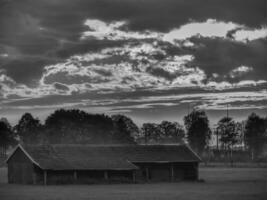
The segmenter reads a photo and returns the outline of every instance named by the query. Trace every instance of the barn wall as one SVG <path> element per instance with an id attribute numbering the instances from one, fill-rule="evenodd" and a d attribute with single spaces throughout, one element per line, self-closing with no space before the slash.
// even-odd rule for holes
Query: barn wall
<path id="1" fill-rule="evenodd" d="M 105 182 L 105 180 L 104 171 L 90 170 L 83 170 L 81 171 L 77 171 L 77 183 L 86 184 L 101 183 Z"/>
<path id="2" fill-rule="evenodd" d="M 19 147 L 14 153 L 10 159 L 8 161 L 8 182 L 11 183 L 28 184 L 32 184 L 33 182 L 34 171 L 33 170 L 33 164 L 31 161 L 24 153 Z"/>
<path id="3" fill-rule="evenodd" d="M 261 156 L 263 157 L 267 157 L 267 141 L 265 141 L 261 150 Z"/>
<path id="4" fill-rule="evenodd" d="M 137 170 L 136 175 L 136 180 L 139 182 L 150 181 L 154 182 L 153 181 L 157 182 L 158 181 L 170 181 L 171 179 L 171 172 L 170 163 L 133 163 L 139 167 L 139 170 Z"/>
<path id="5" fill-rule="evenodd" d="M 47 173 L 47 184 L 70 184 L 74 183 L 74 172 L 72 171 L 56 171 L 48 170 Z"/>
<path id="6" fill-rule="evenodd" d="M 139 169 L 136 173 L 136 180 L 139 182 L 150 181 L 154 182 L 161 181 L 171 181 L 192 180 L 197 180 L 198 178 L 198 163 L 196 162 L 192 162 L 188 163 L 133 163 L 139 167 Z M 173 173 L 173 178 L 172 176 Z"/>
<path id="7" fill-rule="evenodd" d="M 171 177 L 170 170 L 170 165 L 168 164 L 150 164 L 149 169 L 149 179 L 152 181 L 170 181 L 170 175 Z"/>
<path id="8" fill-rule="evenodd" d="M 109 182 L 123 183 L 124 182 L 133 182 L 133 171 L 119 170 L 111 170 L 109 171 L 108 172 L 108 178 Z"/>
<path id="9" fill-rule="evenodd" d="M 44 184 L 44 171 L 37 166 L 34 165 L 34 177 L 35 175 L 34 180 L 34 184 Z"/>
<path id="10" fill-rule="evenodd" d="M 198 163 L 196 162 L 191 162 L 189 163 L 175 163 L 173 164 L 174 174 L 174 180 L 178 181 L 181 180 L 197 180 L 198 178 Z"/>
<path id="11" fill-rule="evenodd" d="M 100 170 L 77 170 L 76 173 L 76 179 L 74 174 L 74 170 L 62 171 L 57 170 L 59 171 L 48 170 L 47 173 L 47 183 L 48 185 L 59 184 L 86 184 L 107 183 L 120 183 L 133 182 L 133 171 L 115 170 L 110 170 L 106 171 Z M 44 172 L 40 171 L 37 176 L 39 179 L 38 183 L 43 183 L 43 173 Z"/>

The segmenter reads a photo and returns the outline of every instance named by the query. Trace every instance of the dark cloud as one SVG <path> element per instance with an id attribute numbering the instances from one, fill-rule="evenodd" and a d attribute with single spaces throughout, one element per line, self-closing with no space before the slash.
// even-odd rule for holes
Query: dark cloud
<path id="1" fill-rule="evenodd" d="M 162 68 L 154 67 L 148 67 L 147 70 L 147 72 L 157 77 L 162 77 L 170 81 L 174 80 L 177 76 L 175 75 L 177 74 L 171 73 L 167 71 Z"/>
<path id="2" fill-rule="evenodd" d="M 199 47 L 191 51 L 195 58 L 190 64 L 198 67 L 204 70 L 208 77 L 212 77 L 212 74 L 215 73 L 219 75 L 229 79 L 231 81 L 237 81 L 240 79 L 232 79 L 229 75 L 230 72 L 236 68 L 243 66 L 251 67 L 254 69 L 248 73 L 243 75 L 241 79 L 256 80 L 265 80 L 267 72 L 267 60 L 265 54 L 267 51 L 267 41 L 264 39 L 260 39 L 256 40 L 246 43 L 237 42 L 229 39 L 215 38 L 211 38 L 195 37 L 190 40 Z"/>
<path id="3" fill-rule="evenodd" d="M 56 89 L 64 91 L 68 91 L 69 89 L 69 87 L 67 85 L 59 83 L 55 83 L 53 84 Z"/>
<path id="4" fill-rule="evenodd" d="M 252 1 L 248 0 L 234 0 L 230 1 L 220 0 L 207 0 L 203 1 L 199 0 L 163 0 L 106 0 L 78 0 L 74 1 L 70 0 L 26 0 L 26 6 L 21 6 L 26 10 L 41 18 L 45 18 L 42 23 L 49 27 L 54 27 L 58 26 L 58 29 L 66 32 L 76 30 L 74 24 L 79 24 L 87 17 L 101 19 L 106 21 L 117 20 L 128 20 L 130 23 L 129 29 L 134 30 L 139 30 L 150 29 L 163 31 L 184 24 L 190 20 L 205 20 L 208 18 L 213 18 L 221 20 L 232 21 L 254 27 L 266 23 L 267 19 L 265 12 L 266 4 L 266 0 L 256 0 Z M 33 8 L 44 8 L 39 10 Z M 27 3 L 31 3 L 30 7 Z"/>
<path id="5" fill-rule="evenodd" d="M 104 76 L 92 76 L 92 77 L 88 74 L 83 75 L 79 74 L 69 74 L 69 73 L 65 71 L 61 71 L 61 72 L 54 73 L 46 76 L 44 79 L 44 83 L 47 84 L 59 83 L 68 85 L 70 84 L 74 84 L 93 83 L 104 83 L 109 81 L 109 79 Z"/>
<path id="6" fill-rule="evenodd" d="M 187 75 L 190 73 L 183 71 L 170 72 L 164 69 L 165 68 L 155 67 L 148 67 L 147 70 L 147 72 L 154 76 L 164 78 L 169 81 L 172 81 L 178 77 L 183 75 Z"/>
<path id="7" fill-rule="evenodd" d="M 52 60 L 43 58 L 25 57 L 20 59 L 11 60 L 2 65 L 2 69 L 4 69 L 6 73 L 9 77 L 11 77 L 18 83 L 23 83 L 33 87 L 37 84 L 42 75 L 43 71 L 43 67 L 56 61 Z"/>
<path id="8" fill-rule="evenodd" d="M 64 44 L 59 47 L 51 52 L 51 54 L 57 57 L 62 58 L 67 58 L 75 54 L 82 54 L 90 52 L 95 52 L 99 51 L 104 48 L 120 47 L 121 46 L 126 43 L 126 41 L 118 40 L 120 41 L 102 40 L 98 40 L 88 39 L 90 40 L 86 40 L 74 42 L 63 42 Z"/>
<path id="9" fill-rule="evenodd" d="M 95 72 L 103 76 L 108 76 L 106 77 L 112 76 L 112 72 L 106 69 L 94 69 Z"/>
<path id="10" fill-rule="evenodd" d="M 84 42 L 79 40 L 82 32 L 89 29 L 82 24 L 88 18 L 93 18 L 103 20 L 108 22 L 114 20 L 125 20 L 129 22 L 128 26 L 123 28 L 126 30 L 135 30 L 142 31 L 147 29 L 164 32 L 193 20 L 203 21 L 209 18 L 226 21 L 231 21 L 253 27 L 258 27 L 267 23 L 266 6 L 266 0 L 234 0 L 230 1 L 220 0 L 207 0 L 203 1 L 197 0 L 124 0 L 55 0 L 2 0 L 0 3 L 0 45 L 8 46 L 25 57 L 34 55 L 40 57 L 40 61 L 35 60 L 34 68 L 31 60 L 29 64 L 25 64 L 24 58 L 20 61 L 16 58 L 15 64 L 10 63 L 4 66 L 11 77 L 20 82 L 30 83 L 25 79 L 37 79 L 40 75 L 41 68 L 44 64 L 42 56 L 47 56 L 51 58 L 51 62 L 55 62 L 60 58 L 65 58 L 74 54 L 83 53 L 89 51 L 95 51 L 106 46 L 118 45 L 120 44 L 108 41 L 88 41 Z M 22 79 L 20 74 L 23 70 L 18 69 L 17 74 L 14 69 L 27 67 L 30 75 L 25 75 Z M 263 44 L 258 44 L 259 48 L 265 48 Z M 251 46 L 251 48 L 257 48 L 257 43 Z M 0 64 L 4 62 L 0 57 Z M 198 59 L 200 63 L 204 59 Z M 254 54 L 247 52 L 248 55 Z"/>

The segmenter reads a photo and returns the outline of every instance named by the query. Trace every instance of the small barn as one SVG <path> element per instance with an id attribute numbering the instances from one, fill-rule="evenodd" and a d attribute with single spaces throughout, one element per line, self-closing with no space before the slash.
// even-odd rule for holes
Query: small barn
<path id="1" fill-rule="evenodd" d="M 198 180 L 198 164 L 201 160 L 187 145 L 53 145 L 31 146 L 24 146 L 18 145 L 6 161 L 8 166 L 8 183 L 33 184 L 68 184 L 75 183 L 80 184 L 125 182 L 144 182 L 167 181 Z"/>

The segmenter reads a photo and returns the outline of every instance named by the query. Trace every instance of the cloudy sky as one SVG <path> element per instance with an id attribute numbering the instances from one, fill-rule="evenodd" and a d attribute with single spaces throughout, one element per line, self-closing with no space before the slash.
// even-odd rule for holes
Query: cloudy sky
<path id="1" fill-rule="evenodd" d="M 211 120 L 215 121 L 225 115 L 226 104 L 229 105 L 230 114 L 238 119 L 244 119 L 251 111 L 263 115 L 267 115 L 267 0 L 75 0 L 0 0 L 0 113 L 14 124 L 24 112 L 31 112 L 42 120 L 56 108 L 80 108 L 92 113 L 125 114 L 131 117 L 139 124 L 145 121 L 160 121 L 164 119 L 175 121 L 181 121 L 184 115 L 194 107 L 206 110 Z"/>

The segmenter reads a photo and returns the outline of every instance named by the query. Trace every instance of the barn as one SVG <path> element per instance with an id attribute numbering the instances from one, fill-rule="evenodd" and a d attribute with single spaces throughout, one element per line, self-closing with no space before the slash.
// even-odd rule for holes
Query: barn
<path id="1" fill-rule="evenodd" d="M 75 183 L 80 184 L 101 183 L 146 182 L 167 181 L 198 180 L 198 166 L 200 159 L 188 146 L 184 145 L 46 145 L 26 146 L 18 145 L 6 161 L 8 166 L 8 183 L 31 184 L 70 184 Z"/>

